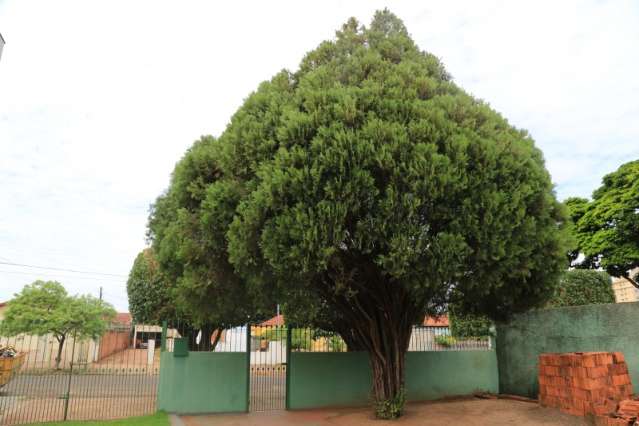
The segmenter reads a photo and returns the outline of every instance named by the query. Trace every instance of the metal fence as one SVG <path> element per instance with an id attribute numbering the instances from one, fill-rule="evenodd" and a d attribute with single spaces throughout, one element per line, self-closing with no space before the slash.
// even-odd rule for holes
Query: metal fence
<path id="1" fill-rule="evenodd" d="M 67 337 L 59 352 L 60 342 L 53 336 L 21 335 L 10 337 L 0 337 L 0 347 L 12 346 L 18 354 L 17 358 L 4 358 L 2 379 L 0 383 L 0 425 L 69 420 L 115 419 L 152 413 L 156 411 L 156 399 L 159 374 L 159 346 L 161 326 L 112 326 L 100 339 L 75 339 L 72 335 Z"/>
<path id="2" fill-rule="evenodd" d="M 408 351 L 463 351 L 486 350 L 492 349 L 492 344 L 489 336 L 467 337 L 454 337 L 448 327 L 439 327 L 417 326 L 413 328 L 413 330 L 409 344 Z"/>

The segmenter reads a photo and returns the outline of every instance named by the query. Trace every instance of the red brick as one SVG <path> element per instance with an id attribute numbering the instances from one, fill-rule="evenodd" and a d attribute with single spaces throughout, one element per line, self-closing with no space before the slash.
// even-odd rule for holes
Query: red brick
<path id="1" fill-rule="evenodd" d="M 623 353 L 621 352 L 615 352 L 611 355 L 613 355 L 613 359 L 615 363 L 620 363 L 625 362 L 625 358 Z"/>
<path id="2" fill-rule="evenodd" d="M 543 370 L 545 376 L 560 376 L 560 371 L 559 367 L 555 366 L 545 366 Z"/>
<path id="3" fill-rule="evenodd" d="M 608 367 L 604 366 L 597 366 L 587 369 L 587 374 L 589 378 L 595 378 L 604 377 L 609 375 L 609 371 Z"/>
<path id="4" fill-rule="evenodd" d="M 625 362 L 621 362 L 623 363 L 612 364 L 608 366 L 608 370 L 610 375 L 619 375 L 628 374 L 628 370 L 627 366 Z"/>
<path id="5" fill-rule="evenodd" d="M 626 374 L 623 375 L 617 375 L 611 376 L 612 380 L 612 384 L 616 386 L 623 385 L 631 384 L 629 376 Z"/>
<path id="6" fill-rule="evenodd" d="M 594 410 L 594 414 L 598 416 L 606 415 L 610 414 L 614 412 L 614 410 L 611 411 L 607 405 L 605 404 L 596 404 L 593 406 Z"/>
<path id="7" fill-rule="evenodd" d="M 617 411 L 619 414 L 624 415 L 630 416 L 639 417 L 639 401 L 629 400 L 623 400 L 619 402 L 619 407 Z"/>
<path id="8" fill-rule="evenodd" d="M 584 367 L 573 367 L 572 370 L 572 376 L 575 377 L 582 378 L 587 376 L 588 369 Z"/>
<path id="9" fill-rule="evenodd" d="M 613 363 L 613 358 L 612 354 L 608 353 L 597 353 L 595 357 L 597 365 L 603 366 L 608 365 Z"/>

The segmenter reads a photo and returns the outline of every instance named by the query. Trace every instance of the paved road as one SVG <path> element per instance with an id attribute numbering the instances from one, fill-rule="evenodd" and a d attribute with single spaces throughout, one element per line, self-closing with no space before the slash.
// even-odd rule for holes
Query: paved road
<path id="1" fill-rule="evenodd" d="M 137 396 L 156 395 L 159 375 L 139 374 L 82 374 L 71 376 L 70 392 L 72 396 L 91 397 L 111 397 L 132 395 Z M 15 377 L 4 387 L 0 389 L 0 395 L 4 397 L 13 396 L 44 397 L 56 397 L 65 394 L 69 384 L 69 376 L 63 373 L 57 374 L 22 374 Z"/>

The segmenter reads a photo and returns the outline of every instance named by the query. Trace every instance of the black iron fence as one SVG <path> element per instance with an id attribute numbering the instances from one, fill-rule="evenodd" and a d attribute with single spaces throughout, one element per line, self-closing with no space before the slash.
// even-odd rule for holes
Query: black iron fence
<path id="1" fill-rule="evenodd" d="M 161 326 L 147 326 L 115 325 L 98 339 L 76 339 L 73 335 L 67 336 L 61 347 L 59 341 L 52 335 L 22 335 L 0 338 L 0 348 L 12 348 L 5 353 L 15 353 L 15 356 L 5 356 L 0 364 L 0 424 L 7 425 L 41 422 L 73 420 L 113 419 L 155 413 L 158 378 Z"/>

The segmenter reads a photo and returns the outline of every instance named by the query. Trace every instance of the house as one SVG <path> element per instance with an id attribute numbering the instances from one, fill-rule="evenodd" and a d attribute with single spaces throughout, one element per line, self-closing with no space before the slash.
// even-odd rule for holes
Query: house
<path id="1" fill-rule="evenodd" d="M 635 302 L 639 301 L 639 289 L 632 285 L 629 281 L 624 278 L 620 277 L 615 277 L 612 281 L 612 286 L 615 296 L 616 303 Z M 639 268 L 636 268 L 630 272 L 630 275 L 633 276 L 639 272 Z"/>

